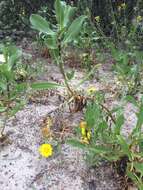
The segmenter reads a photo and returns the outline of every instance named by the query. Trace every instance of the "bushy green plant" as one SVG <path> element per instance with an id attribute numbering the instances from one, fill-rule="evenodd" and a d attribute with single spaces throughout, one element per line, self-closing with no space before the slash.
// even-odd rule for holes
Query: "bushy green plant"
<path id="1" fill-rule="evenodd" d="M 22 52 L 15 47 L 15 46 L 9 44 L 7 45 L 1 45 L 1 49 L 2 53 L 1 56 L 3 56 L 3 59 L 0 64 L 0 91 L 3 95 L 7 95 L 8 98 L 10 98 L 12 89 L 13 89 L 14 83 L 16 82 L 17 76 L 17 71 L 19 68 L 19 63 L 21 56 Z"/>
<path id="2" fill-rule="evenodd" d="M 26 91 L 31 89 L 35 90 L 48 89 L 54 88 L 60 86 L 60 85 L 53 83 L 40 82 L 34 83 L 28 82 L 26 81 L 27 77 L 27 70 L 25 70 L 24 66 L 23 66 L 21 58 L 22 54 L 21 50 L 18 49 L 15 45 L 9 44 L 2 44 L 0 50 L 1 50 L 0 59 L 0 114 L 6 122 L 7 118 L 13 115 L 22 108 L 25 103 L 26 103 L 28 94 L 25 94 Z M 4 131 L 5 126 L 6 125 L 2 126 L 2 131 L 0 131 L 0 137 L 2 136 Z"/>
<path id="3" fill-rule="evenodd" d="M 118 87 L 120 86 L 122 94 L 124 95 L 128 94 L 132 95 L 139 91 L 140 89 L 141 82 L 142 64 L 142 53 L 138 51 L 130 52 L 124 50 L 120 50 L 115 48 L 111 48 L 111 52 L 113 57 L 115 61 L 115 66 L 114 64 L 113 68 L 117 77 L 117 83 Z"/>
<path id="4" fill-rule="evenodd" d="M 25 73 L 26 71 L 22 68 L 20 59 L 21 59 L 22 52 L 15 46 L 11 44 L 5 44 L 7 45 L 2 44 L 1 47 L 0 62 L 0 113 L 2 117 L 1 116 L 0 121 L 3 117 L 5 121 L 10 115 L 14 115 L 24 104 L 25 101 L 24 96 L 22 100 L 20 99 L 20 95 L 22 91 L 23 87 L 20 88 L 20 83 L 19 76 L 25 77 Z M 4 124 L 2 127 L 2 129 L 0 132 L 0 138 L 1 136 L 2 138 L 5 126 Z M 20 73 L 21 71 L 21 75 Z"/>
<path id="5" fill-rule="evenodd" d="M 137 122 L 136 125 L 129 136 L 125 137 L 122 133 L 122 128 L 125 120 L 121 109 L 114 109 L 110 111 L 104 106 L 103 102 L 103 98 L 97 98 L 93 101 L 88 104 L 86 110 L 84 119 L 84 123 L 80 124 L 79 135 L 80 140 L 69 140 L 68 143 L 81 148 L 85 149 L 87 153 L 87 160 L 89 164 L 93 166 L 99 164 L 103 161 L 107 161 L 113 164 L 116 168 L 119 174 L 132 180 L 138 187 L 141 190 L 143 189 L 143 158 L 142 160 L 143 152 L 143 135 L 142 131 L 143 119 L 143 98 L 140 102 L 136 102 L 132 97 L 128 97 L 128 101 L 132 102 L 136 107 L 137 105 L 138 110 L 136 114 L 137 118 Z"/>
<path id="6" fill-rule="evenodd" d="M 35 14 L 31 15 L 30 20 L 33 27 L 34 28 L 40 32 L 40 34 L 44 34 L 42 36 L 46 45 L 50 51 L 51 54 L 54 59 L 54 60 L 59 67 L 60 71 L 63 76 L 65 83 L 66 86 L 69 92 L 69 93 L 73 94 L 73 92 L 70 87 L 68 83 L 68 76 L 65 72 L 63 59 L 64 51 L 68 44 L 74 41 L 77 37 L 80 32 L 83 23 L 86 17 L 85 16 L 81 16 L 77 18 L 71 22 L 71 20 L 75 12 L 75 7 L 68 5 L 64 2 L 59 0 L 56 0 L 54 5 L 55 9 L 57 24 L 51 29 L 52 24 L 50 23 L 40 16 Z"/>

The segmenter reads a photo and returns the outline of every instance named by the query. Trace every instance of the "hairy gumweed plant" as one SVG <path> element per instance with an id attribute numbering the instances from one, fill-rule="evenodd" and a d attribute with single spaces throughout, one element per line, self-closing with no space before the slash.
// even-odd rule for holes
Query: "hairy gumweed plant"
<path id="1" fill-rule="evenodd" d="M 42 17 L 36 14 L 32 14 L 30 18 L 31 23 L 34 29 L 38 30 L 42 36 L 43 39 L 45 44 L 48 48 L 54 60 L 59 67 L 60 71 L 63 76 L 65 83 L 69 93 L 73 95 L 73 92 L 68 82 L 68 76 L 65 71 L 64 68 L 64 64 L 63 57 L 65 49 L 69 43 L 73 42 L 76 39 L 80 32 L 83 23 L 86 18 L 85 16 L 80 16 L 74 20 L 72 21 L 71 21 L 73 16 L 74 16 L 76 8 L 66 4 L 64 1 L 56 0 L 54 5 L 57 24 L 52 29 L 52 24 L 47 21 Z"/>

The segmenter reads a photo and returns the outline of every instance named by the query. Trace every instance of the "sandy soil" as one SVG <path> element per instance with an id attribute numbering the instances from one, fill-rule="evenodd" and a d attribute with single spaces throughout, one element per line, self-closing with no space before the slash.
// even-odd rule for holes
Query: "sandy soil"
<path id="1" fill-rule="evenodd" d="M 9 134 L 9 141 L 4 146 L 0 145 L 0 190 L 122 190 L 120 184 L 118 177 L 110 167 L 104 166 L 94 169 L 93 168 L 89 169 L 86 165 L 84 159 L 84 153 L 80 150 L 72 147 L 63 142 L 60 151 L 56 151 L 53 157 L 47 159 L 41 158 L 38 152 L 38 146 L 44 142 L 41 132 L 42 120 L 53 111 L 53 118 L 58 118 L 59 124 L 61 120 L 67 121 L 68 125 L 72 130 L 78 123 L 83 116 L 82 113 L 71 114 L 64 108 L 64 112 L 56 113 L 54 111 L 61 104 L 55 93 L 53 95 L 46 97 L 43 94 L 41 97 L 37 96 L 35 102 L 31 102 L 27 105 L 12 118 L 8 120 L 6 124 L 7 126 L 5 132 Z M 94 85 L 98 90 L 108 90 L 106 95 L 109 99 L 110 103 L 113 99 L 114 95 L 112 92 L 116 88 L 113 80 L 113 76 L 111 72 L 106 70 L 105 66 L 99 70 L 98 74 L 101 78 L 100 83 L 95 77 L 91 81 L 87 81 L 80 87 L 81 91 L 86 89 L 90 86 Z M 47 64 L 45 68 L 47 72 L 39 75 L 38 80 L 54 80 L 59 82 L 63 81 L 58 69 L 55 65 L 49 65 Z M 124 127 L 123 133 L 128 134 L 136 122 L 135 111 L 134 107 L 129 103 L 125 108 L 126 123 Z M 75 78 L 72 83 L 73 87 L 83 77 L 84 73 L 79 70 L 75 72 Z M 63 88 L 56 92 L 63 93 Z M 114 101 L 115 105 L 119 102 Z"/>

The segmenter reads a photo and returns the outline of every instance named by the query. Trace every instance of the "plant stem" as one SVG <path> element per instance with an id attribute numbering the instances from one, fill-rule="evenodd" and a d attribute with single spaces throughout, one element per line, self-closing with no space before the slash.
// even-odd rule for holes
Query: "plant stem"
<path id="1" fill-rule="evenodd" d="M 59 55 L 59 59 L 57 60 L 59 67 L 60 71 L 63 76 L 65 84 L 68 90 L 71 94 L 73 97 L 74 94 L 69 85 L 67 79 L 65 72 L 64 67 L 62 56 L 62 52 L 61 41 L 60 32 L 59 35 L 58 41 Z"/>
<path id="2" fill-rule="evenodd" d="M 65 84 L 68 90 L 71 94 L 72 96 L 74 94 L 69 85 L 65 74 L 63 63 L 64 62 L 60 61 L 59 64 L 60 71 L 63 76 Z"/>

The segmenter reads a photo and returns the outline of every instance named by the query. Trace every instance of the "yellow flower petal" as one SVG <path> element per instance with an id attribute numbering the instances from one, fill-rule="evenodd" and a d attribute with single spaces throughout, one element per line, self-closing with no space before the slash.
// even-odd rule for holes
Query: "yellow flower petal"
<path id="1" fill-rule="evenodd" d="M 47 158 L 51 156 L 52 156 L 53 152 L 53 149 L 51 145 L 49 144 L 42 144 L 39 148 L 39 152 L 42 156 Z"/>
<path id="2" fill-rule="evenodd" d="M 91 138 L 91 132 L 89 130 L 87 133 L 87 139 L 90 140 Z"/>
<path id="3" fill-rule="evenodd" d="M 86 128 L 87 126 L 87 122 L 85 121 L 81 121 L 80 124 L 80 128 Z"/>
<path id="4" fill-rule="evenodd" d="M 100 16 L 96 16 L 95 19 L 98 23 L 100 20 Z"/>
<path id="5" fill-rule="evenodd" d="M 137 22 L 141 22 L 143 18 L 141 17 L 143 16 L 138 15 L 140 16 L 137 16 L 136 20 L 137 18 Z"/>
<path id="6" fill-rule="evenodd" d="M 81 132 L 82 136 L 86 136 L 86 129 L 85 128 L 81 128 Z"/>
<path id="7" fill-rule="evenodd" d="M 86 137 L 81 139 L 81 143 L 88 144 L 89 144 L 89 141 Z"/>
<path id="8" fill-rule="evenodd" d="M 89 87 L 87 90 L 87 94 L 91 95 L 92 94 L 96 92 L 97 91 L 95 87 Z"/>

